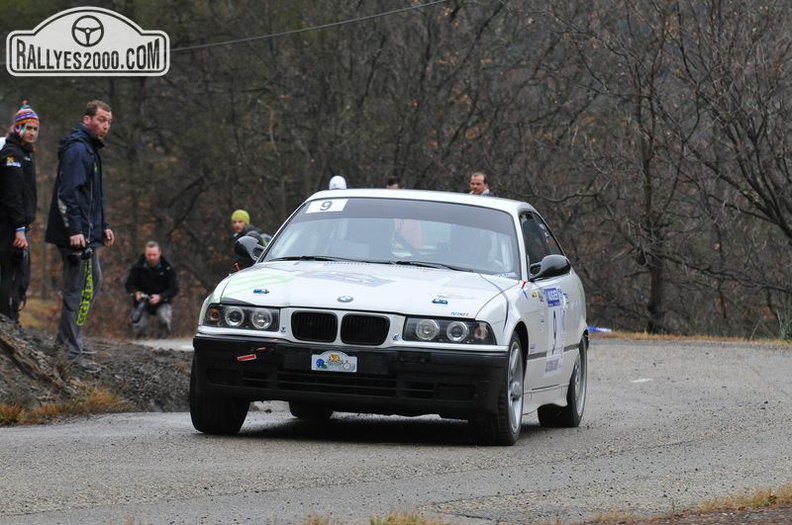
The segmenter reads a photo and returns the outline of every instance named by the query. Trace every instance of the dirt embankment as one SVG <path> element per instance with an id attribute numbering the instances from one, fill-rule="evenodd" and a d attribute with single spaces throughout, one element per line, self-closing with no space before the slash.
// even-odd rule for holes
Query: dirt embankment
<path id="1" fill-rule="evenodd" d="M 88 339 L 85 346 L 96 353 L 88 357 L 101 366 L 99 373 L 89 374 L 77 367 L 70 366 L 62 350 L 54 345 L 54 335 L 34 330 L 22 329 L 3 316 L 0 316 L 0 403 L 14 403 L 27 407 L 53 402 L 69 401 L 84 393 L 86 388 L 99 387 L 112 391 L 126 400 L 137 411 L 188 411 L 189 372 L 192 356 L 189 352 L 155 349 L 122 341 L 103 339 Z"/>

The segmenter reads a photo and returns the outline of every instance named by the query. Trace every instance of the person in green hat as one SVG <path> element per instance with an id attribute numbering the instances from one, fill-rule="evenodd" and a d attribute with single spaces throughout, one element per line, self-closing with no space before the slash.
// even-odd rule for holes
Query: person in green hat
<path id="1" fill-rule="evenodd" d="M 233 234 L 232 239 L 232 247 L 240 237 L 247 236 L 251 236 L 257 239 L 262 246 L 266 246 L 271 238 L 271 236 L 261 231 L 261 230 L 250 224 L 250 215 L 245 209 L 237 209 L 232 214 L 231 218 Z M 234 253 L 232 260 L 232 271 L 237 271 L 252 266 L 253 262 L 246 258 L 240 257 Z"/>

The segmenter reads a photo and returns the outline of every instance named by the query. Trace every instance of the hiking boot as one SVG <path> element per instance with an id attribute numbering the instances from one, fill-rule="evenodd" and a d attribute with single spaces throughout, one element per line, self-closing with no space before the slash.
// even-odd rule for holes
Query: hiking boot
<path id="1" fill-rule="evenodd" d="M 82 356 L 78 356 L 74 358 L 69 358 L 71 365 L 76 367 L 86 373 L 91 374 L 95 374 L 101 372 L 101 366 L 94 362 L 89 360 Z"/>

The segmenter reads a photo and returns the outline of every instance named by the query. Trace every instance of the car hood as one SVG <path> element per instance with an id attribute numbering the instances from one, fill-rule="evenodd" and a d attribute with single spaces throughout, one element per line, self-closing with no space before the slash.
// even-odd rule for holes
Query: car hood
<path id="1" fill-rule="evenodd" d="M 458 271 L 379 264 L 344 262 L 291 261 L 259 264 L 231 275 L 218 285 L 210 302 L 233 302 L 280 307 L 314 308 L 390 312 L 407 314 L 463 317 L 474 317 L 487 303 L 507 289 L 517 286 L 519 282 L 511 279 Z"/>

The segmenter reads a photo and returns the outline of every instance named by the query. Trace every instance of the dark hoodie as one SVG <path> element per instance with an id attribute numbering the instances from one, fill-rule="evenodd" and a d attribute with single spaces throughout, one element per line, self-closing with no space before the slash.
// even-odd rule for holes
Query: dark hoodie
<path id="1" fill-rule="evenodd" d="M 0 225 L 5 229 L 14 229 L 28 226 L 35 218 L 37 202 L 36 197 L 36 180 L 34 152 L 33 146 L 20 140 L 14 132 L 7 137 L 4 147 L 0 151 Z"/>
<path id="2" fill-rule="evenodd" d="M 92 136 L 83 124 L 79 124 L 72 132 L 61 141 L 58 154 L 59 158 L 58 173 L 53 191 L 46 233 L 46 242 L 63 247 L 69 247 L 69 237 L 81 233 L 85 236 L 92 247 L 102 246 L 104 230 L 110 228 L 105 217 L 102 182 L 102 166 L 99 151 L 104 145 L 102 141 Z"/>

